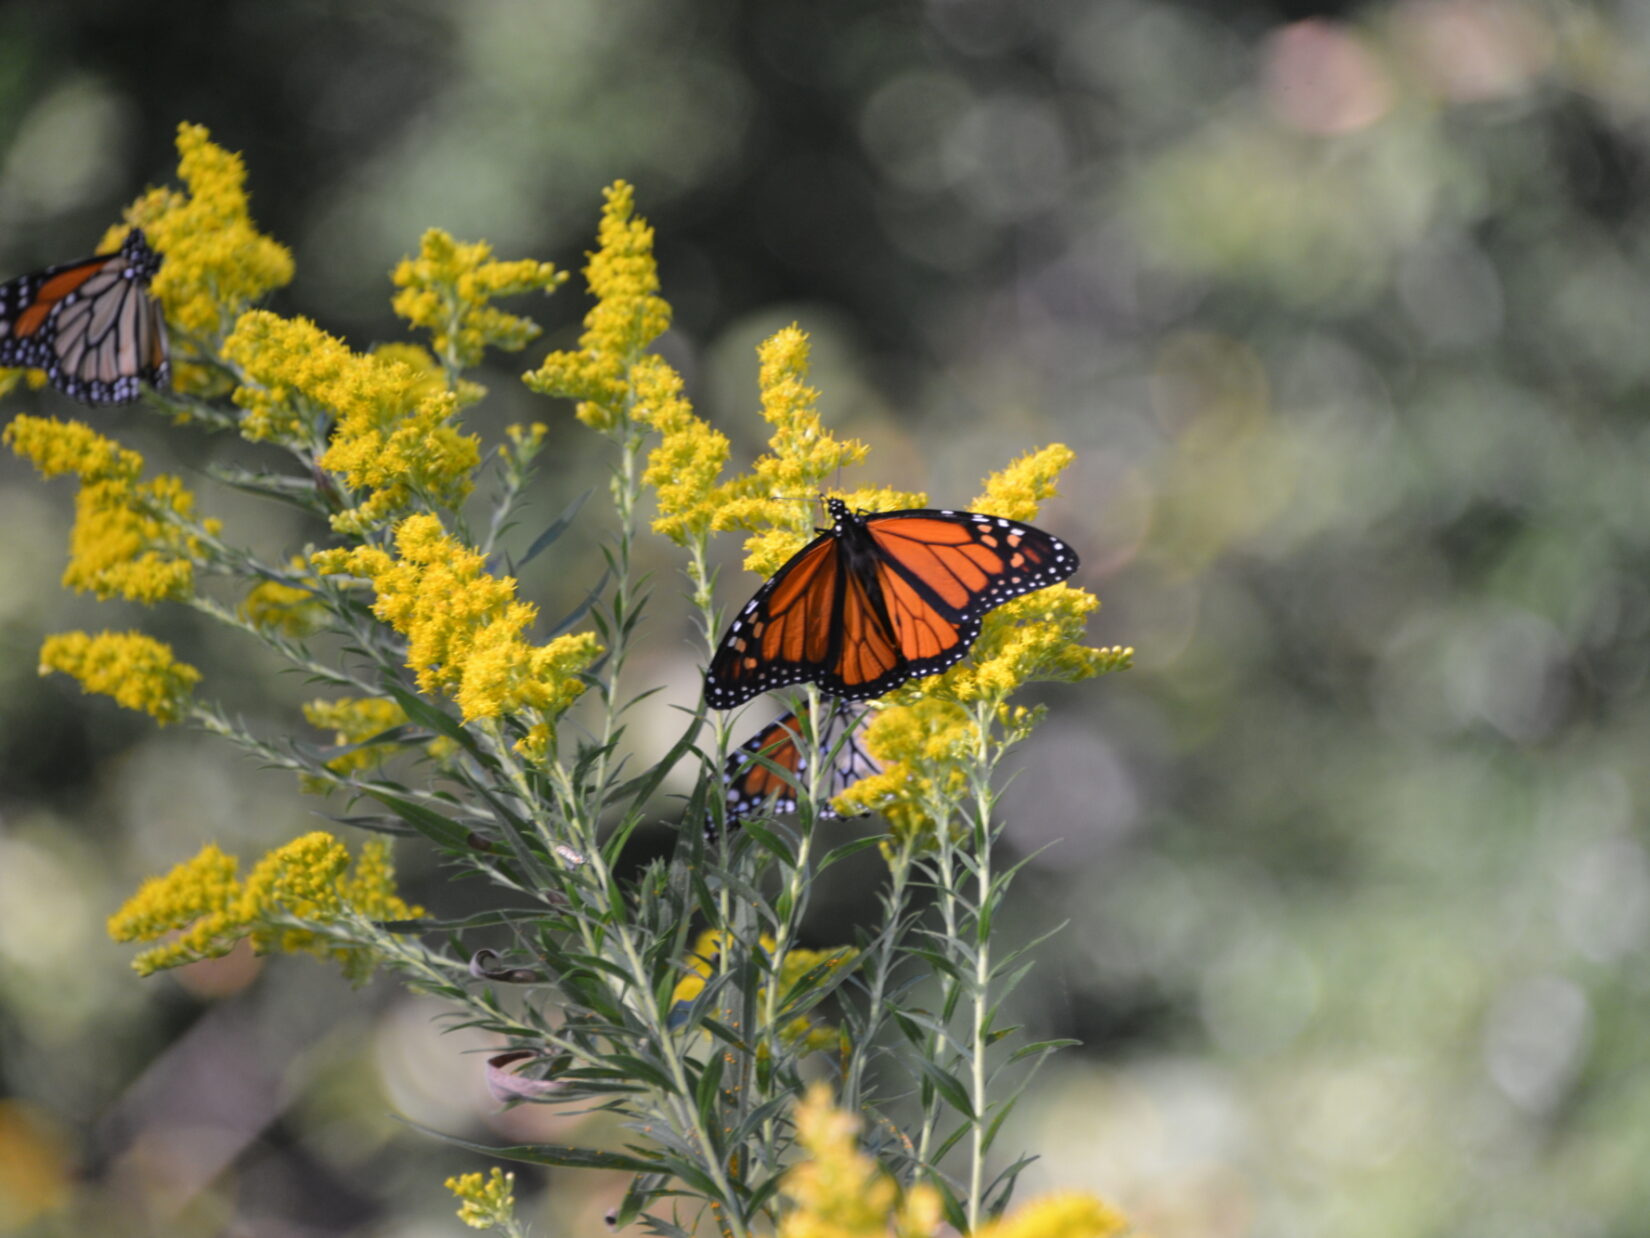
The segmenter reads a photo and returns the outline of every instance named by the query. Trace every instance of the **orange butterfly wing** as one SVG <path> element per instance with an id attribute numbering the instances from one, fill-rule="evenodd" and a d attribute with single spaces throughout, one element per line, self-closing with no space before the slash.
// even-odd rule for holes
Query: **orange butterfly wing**
<path id="1" fill-rule="evenodd" d="M 732 708 L 766 689 L 813 681 L 828 693 L 854 701 L 879 696 L 909 679 L 940 672 L 963 658 L 978 637 L 983 616 L 1007 600 L 1068 577 L 1079 566 L 1076 554 L 1063 541 L 1029 525 L 976 513 L 925 509 L 856 515 L 836 499 L 828 501 L 834 527 L 803 548 L 753 598 L 734 621 L 707 670 L 707 701 L 714 708 Z"/>

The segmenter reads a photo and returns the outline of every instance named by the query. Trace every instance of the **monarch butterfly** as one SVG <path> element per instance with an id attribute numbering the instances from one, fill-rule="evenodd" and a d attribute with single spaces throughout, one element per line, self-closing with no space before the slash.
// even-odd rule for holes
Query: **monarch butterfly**
<path id="1" fill-rule="evenodd" d="M 796 808 L 796 784 L 807 771 L 798 714 L 789 711 L 757 733 L 728 758 L 725 768 L 727 818 L 734 824 L 758 811 L 766 801 L 773 813 L 791 812 Z M 850 785 L 880 770 L 880 763 L 860 745 L 856 728 L 862 713 L 837 700 L 832 707 L 816 740 L 820 753 L 832 763 L 821 786 L 819 812 L 824 818 L 837 816 L 828 801 Z M 789 775 L 790 781 L 757 758 L 762 756 Z M 837 743 L 846 728 L 848 733 Z"/>
<path id="2" fill-rule="evenodd" d="M 139 397 L 141 382 L 167 387 L 170 371 L 165 323 L 159 304 L 148 294 L 149 283 L 162 262 L 139 228 L 132 228 L 118 251 L 50 268 L 0 285 L 0 366 L 45 370 L 52 384 L 71 398 L 90 404 L 127 403 Z"/>
<path id="3" fill-rule="evenodd" d="M 1036 528 L 1007 519 L 971 512 L 923 509 L 856 514 L 834 497 L 826 502 L 834 524 L 782 566 L 735 618 L 713 657 L 706 674 L 706 699 L 713 708 L 730 709 L 769 689 L 812 680 L 832 695 L 855 701 L 876 697 L 913 678 L 939 673 L 965 656 L 979 635 L 983 615 L 1008 600 L 1066 578 L 1078 567 L 1078 557 L 1064 542 Z"/>

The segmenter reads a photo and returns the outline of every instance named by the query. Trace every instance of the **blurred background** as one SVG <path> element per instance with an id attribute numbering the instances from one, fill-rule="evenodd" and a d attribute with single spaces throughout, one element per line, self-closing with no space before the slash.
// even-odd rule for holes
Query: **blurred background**
<path id="1" fill-rule="evenodd" d="M 0 277 L 82 255 L 141 188 L 173 177 L 175 124 L 194 120 L 246 157 L 256 221 L 297 253 L 298 279 L 273 302 L 363 346 L 401 337 L 386 273 L 429 226 L 577 268 L 591 243 L 603 184 L 627 177 L 651 221 L 676 326 L 663 345 L 744 465 L 760 447 L 754 343 L 794 319 L 810 331 L 827 420 L 874 447 L 859 476 L 966 505 L 985 474 L 1032 446 L 1064 440 L 1080 457 L 1041 521 L 1082 551 L 1080 582 L 1103 597 L 1091 639 L 1138 649 L 1133 671 L 1036 695 L 1051 708 L 1005 799 L 1013 849 L 1042 851 L 1012 896 L 1021 936 L 1067 921 L 1017 1000 L 1033 1032 L 1081 1038 L 1038 1076 L 1001 1147 L 1041 1152 L 1023 1189 L 1097 1188 L 1159 1238 L 1641 1235 L 1650 1212 L 1650 871 L 1642 809 L 1650 790 L 1650 420 L 1650 5 L 1453 0 L 1330 6 L 1113 0 L 370 2 L 12 3 L 0 7 Z M 323 806 L 209 738 L 161 730 L 34 668 L 46 632 L 143 625 L 207 670 L 207 689 L 262 725 L 291 728 L 309 687 L 187 616 L 99 605 L 59 589 L 73 487 L 41 484 L 7 455 L 0 476 L 0 1232 L 25 1234 L 420 1238 L 461 1232 L 440 1179 L 485 1163 L 406 1129 L 395 1115 L 492 1143 L 578 1135 L 534 1109 L 499 1114 L 468 1041 L 385 981 L 352 995 L 326 964 L 239 960 L 139 983 L 101 926 L 135 884 L 215 841 L 250 858 L 316 824 Z M 547 521 L 601 464 L 594 438 L 515 376 L 576 336 L 586 304 L 577 281 L 548 301 L 514 303 L 548 328 L 527 353 L 494 359 L 476 428 L 543 418 L 555 444 L 536 515 Z M 83 415 L 184 476 L 247 446 L 173 435 L 139 408 L 87 414 L 51 393 L 14 393 L 3 410 Z M 522 1168 L 517 1192 L 538 1233 L 596 1233 L 619 1182 Z M 686 617 L 669 611 L 677 562 L 660 548 L 652 645 L 635 678 L 693 699 L 695 651 Z M 555 615 L 599 568 L 595 506 L 561 558 L 523 585 Z M 204 506 L 269 553 L 291 553 L 320 532 L 213 489 Z M 869 903 L 851 881 L 823 892 L 817 936 L 840 942 Z M 442 877 L 408 847 L 400 859 L 419 900 L 444 905 Z M 725 605 L 750 591 L 726 546 Z"/>

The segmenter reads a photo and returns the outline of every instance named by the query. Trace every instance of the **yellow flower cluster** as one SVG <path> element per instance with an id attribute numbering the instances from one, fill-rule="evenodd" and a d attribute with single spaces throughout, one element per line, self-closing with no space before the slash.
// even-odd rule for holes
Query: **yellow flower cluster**
<path id="1" fill-rule="evenodd" d="M 103 250 L 118 248 L 130 224 L 140 226 L 164 261 L 151 286 L 173 331 L 174 383 L 179 390 L 212 395 L 224 386 L 216 371 L 198 363 L 248 305 L 293 279 L 293 262 L 289 250 L 257 231 L 249 217 L 242 158 L 212 143 L 205 127 L 183 123 L 178 129 L 179 175 L 187 190 L 151 189 L 126 211 L 126 223 L 110 229 L 103 241 Z"/>
<path id="2" fill-rule="evenodd" d="M 700 932 L 686 961 L 686 973 L 673 989 L 670 1004 L 673 1013 L 696 1000 L 716 971 L 718 958 L 726 937 L 722 930 L 707 929 Z M 801 979 L 817 968 L 825 968 L 825 977 L 854 961 L 860 952 L 853 947 L 841 947 L 834 950 L 820 951 L 797 949 L 789 951 L 780 965 L 779 989 L 786 996 Z M 792 1020 L 780 1031 L 783 1039 L 791 1043 L 801 1042 L 805 1051 L 816 1051 L 837 1042 L 836 1028 L 816 1023 L 804 1014 Z M 763 952 L 768 954 L 777 946 L 773 936 L 763 933 L 758 941 Z M 766 991 L 765 985 L 756 998 L 760 1006 Z"/>
<path id="3" fill-rule="evenodd" d="M 83 482 L 76 499 L 76 519 L 71 533 L 70 558 L 62 580 L 65 587 L 93 593 L 101 599 L 119 597 L 145 604 L 188 598 L 192 592 L 195 561 L 205 555 L 200 539 L 182 527 L 193 520 L 194 496 L 176 476 L 166 475 L 141 483 L 142 456 L 76 422 L 19 415 L 6 428 L 2 437 L 15 453 L 31 461 L 45 478 L 73 472 Z M 199 528 L 215 536 L 220 523 L 208 519 Z"/>
<path id="4" fill-rule="evenodd" d="M 881 762 L 881 769 L 847 788 L 832 800 L 839 811 L 851 815 L 875 812 L 884 815 L 897 842 L 932 830 L 938 805 L 956 801 L 967 789 L 966 769 L 978 748 L 978 731 L 967 710 L 956 702 L 920 697 L 907 704 L 883 708 L 866 724 L 862 738 L 867 748 Z"/>
<path id="5" fill-rule="evenodd" d="M 448 694 L 459 706 L 466 721 L 499 717 L 531 709 L 553 717 L 569 707 L 585 689 L 578 675 L 602 650 L 592 633 L 566 634 L 541 647 L 527 644 L 520 635 L 536 619 L 536 606 L 516 599 L 516 580 L 485 573 L 485 557 L 446 535 L 438 518 L 422 513 L 405 519 L 396 529 L 396 558 L 372 546 L 321 551 L 311 561 L 322 574 L 350 573 L 368 579 L 376 590 L 374 613 L 408 638 L 408 667 L 416 672 L 420 692 Z"/>
<path id="6" fill-rule="evenodd" d="M 305 719 L 317 729 L 333 731 L 335 745 L 358 745 L 407 721 L 405 711 L 394 701 L 382 698 L 342 698 L 330 700 L 316 700 L 305 703 L 302 708 Z M 376 766 L 397 749 L 395 744 L 380 744 L 355 748 L 326 762 L 326 767 L 341 776 Z"/>
<path id="7" fill-rule="evenodd" d="M 661 434 L 661 441 L 650 453 L 642 480 L 657 491 L 659 514 L 652 524 L 652 529 L 682 546 L 705 537 L 717 513 L 727 498 L 718 480 L 729 455 L 729 439 L 695 415 L 683 392 L 683 378 L 662 358 L 650 354 L 638 361 L 631 371 L 635 394 L 635 416 Z"/>
<path id="8" fill-rule="evenodd" d="M 492 299 L 539 290 L 551 292 L 568 278 L 551 264 L 530 260 L 493 261 L 491 247 L 485 242 L 461 244 L 441 229 L 430 229 L 422 236 L 418 258 L 403 258 L 391 276 L 398 290 L 392 303 L 396 313 L 414 326 L 430 332 L 434 349 L 451 371 L 476 366 L 488 346 L 515 351 L 542 332 L 531 320 L 500 311 L 489 304 Z"/>
<path id="9" fill-rule="evenodd" d="M 478 439 L 449 424 L 458 411 L 458 394 L 449 389 L 438 365 L 421 350 L 406 346 L 376 354 L 358 354 L 305 319 L 285 319 L 264 310 L 245 313 L 224 345 L 224 356 L 241 367 L 246 379 L 233 396 L 245 411 L 242 432 L 250 440 L 268 439 L 296 447 L 317 446 L 330 430 L 330 440 L 316 462 L 365 498 L 332 517 L 334 530 L 358 534 L 386 523 L 420 499 L 435 506 L 456 507 L 468 495 L 480 456 Z"/>
<path id="10" fill-rule="evenodd" d="M 123 707 L 148 713 L 163 725 L 183 718 L 194 686 L 201 677 L 197 669 L 174 659 L 170 646 L 137 632 L 88 634 L 83 632 L 69 632 L 47 637 L 40 652 L 40 674 L 60 671 L 80 680 L 84 691 L 108 695 Z"/>
<path id="11" fill-rule="evenodd" d="M 714 530 L 744 529 L 753 531 L 745 544 L 747 569 L 769 576 L 813 536 L 813 499 L 825 481 L 840 468 L 863 460 L 869 448 L 858 440 L 838 441 L 823 428 L 816 407 L 819 392 L 806 384 L 809 368 L 809 337 L 793 324 L 763 342 L 758 349 L 762 415 L 774 428 L 769 453 L 758 458 L 750 474 L 732 484 L 713 521 Z"/>
<path id="12" fill-rule="evenodd" d="M 940 1193 L 923 1183 L 902 1192 L 895 1180 L 856 1147 L 860 1120 L 834 1107 L 827 1084 L 814 1083 L 794 1110 L 798 1144 L 809 1158 L 790 1168 L 779 1190 L 791 1209 L 779 1223 L 778 1238 L 933 1238 L 953 1231 L 944 1225 Z M 973 1231 L 973 1238 L 1115 1238 L 1129 1230 L 1127 1219 L 1117 1210 L 1092 1195 L 1066 1191 L 1027 1204 L 1010 1217 L 990 1221 Z"/>
<path id="13" fill-rule="evenodd" d="M 778 1238 L 894 1238 L 934 1238 L 939 1232 L 943 1215 L 940 1195 L 931 1185 L 919 1184 L 902 1193 L 896 1181 L 856 1146 L 860 1120 L 835 1108 L 827 1085 L 815 1082 L 795 1110 L 797 1141 L 808 1157 L 788 1172 L 779 1190 L 791 1207 L 779 1224 Z"/>
<path id="14" fill-rule="evenodd" d="M 1026 1204 L 1010 1216 L 989 1222 L 975 1230 L 972 1238 L 1109 1238 L 1126 1233 L 1130 1228 L 1126 1217 L 1114 1207 L 1091 1195 L 1079 1192 L 1060 1192 Z"/>
<path id="15" fill-rule="evenodd" d="M 45 371 L 36 369 L 0 368 L 0 397 L 4 396 L 14 389 L 20 382 L 24 382 L 32 390 L 40 390 L 49 381 Z"/>
<path id="16" fill-rule="evenodd" d="M 312 590 L 274 580 L 264 580 L 251 589 L 242 601 L 240 612 L 247 621 L 262 630 L 296 638 L 307 636 L 323 625 L 326 618 L 325 608 Z M 302 556 L 293 556 L 288 565 L 296 572 L 302 573 L 307 566 Z"/>
<path id="17" fill-rule="evenodd" d="M 457 1214 L 464 1224 L 475 1229 L 502 1228 L 512 1225 L 515 1200 L 513 1195 L 514 1175 L 493 1166 L 488 1176 L 475 1172 L 448 1178 L 444 1184 L 461 1202 Z"/>
<path id="18" fill-rule="evenodd" d="M 659 282 L 653 251 L 654 230 L 634 214 L 634 192 L 630 185 L 620 180 L 606 190 L 597 249 L 585 269 L 588 288 L 597 301 L 586 316 L 578 350 L 553 352 L 537 370 L 524 375 L 524 382 L 538 393 L 577 399 L 576 416 L 587 425 L 603 432 L 622 431 L 630 423 L 631 369 L 642 357 L 644 350 L 670 326 L 670 306 L 658 296 Z"/>
<path id="19" fill-rule="evenodd" d="M 332 954 L 353 978 L 365 978 L 374 960 L 367 945 L 342 944 L 292 920 L 336 928 L 350 920 L 405 920 L 422 914 L 422 909 L 408 905 L 396 894 L 387 841 L 369 840 L 351 872 L 348 851 L 335 837 L 317 830 L 263 856 L 243 884 L 237 878 L 238 861 L 212 844 L 162 877 L 149 878 L 109 920 L 108 931 L 116 942 L 147 942 L 169 937 L 169 941 L 138 954 L 132 966 L 142 975 L 228 953 L 244 937 L 260 954 L 276 951 Z"/>

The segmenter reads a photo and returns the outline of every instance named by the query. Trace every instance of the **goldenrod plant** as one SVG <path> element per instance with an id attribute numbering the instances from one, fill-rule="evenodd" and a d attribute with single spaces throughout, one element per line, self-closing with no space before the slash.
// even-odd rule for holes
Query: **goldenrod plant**
<path id="1" fill-rule="evenodd" d="M 258 308 L 263 295 L 294 277 L 291 255 L 251 224 L 240 160 L 189 125 L 179 130 L 181 188 L 149 191 L 126 212 L 165 259 L 153 285 L 173 334 L 175 384 L 146 397 L 180 432 L 234 433 L 288 452 L 288 469 L 218 469 L 214 481 L 312 513 L 326 541 L 261 558 L 173 476 L 146 477 L 141 455 L 78 422 L 17 416 L 3 440 L 48 478 L 72 474 L 81 485 L 64 584 L 106 599 L 186 606 L 260 644 L 325 690 L 302 710 L 311 734 L 280 741 L 256 734 L 210 699 L 210 683 L 145 633 L 66 633 L 47 638 L 40 663 L 159 721 L 212 731 L 341 803 L 373 834 L 353 850 L 325 831 L 285 843 L 248 870 L 213 845 L 142 887 L 109 921 L 115 938 L 147 944 L 133 964 L 144 975 L 234 949 L 330 955 L 355 979 L 382 969 L 498 1039 L 491 1077 L 506 1102 L 607 1111 L 628 1131 L 618 1144 L 481 1148 L 497 1158 L 624 1174 L 630 1185 L 613 1221 L 660 1234 L 874 1234 L 1113 1235 L 1124 1222 L 1099 1201 L 1062 1197 L 1007 1212 L 1023 1158 L 993 1146 L 1019 1086 L 1055 1045 L 1020 1042 L 1003 1009 L 1026 952 L 998 950 L 993 931 L 1014 870 L 997 856 L 996 768 L 1042 717 L 1011 698 L 1028 681 L 1076 682 L 1128 665 L 1131 650 L 1081 644 L 1093 596 L 1065 582 L 1012 599 L 988 614 L 971 657 L 874 702 L 860 738 L 882 769 L 835 796 L 841 811 L 880 814 L 869 835 L 826 823 L 821 774 L 832 762 L 808 720 L 827 716 L 814 684 L 786 694 L 801 721 L 794 812 L 728 820 L 722 776 L 739 719 L 704 707 L 678 713 L 675 740 L 636 771 L 626 726 L 656 704 L 631 667 L 645 640 L 648 587 L 634 564 L 642 537 L 675 543 L 708 658 L 723 628 L 711 539 L 741 530 L 747 569 L 767 577 L 814 535 L 814 495 L 872 511 L 923 506 L 922 494 L 832 487 L 870 448 L 834 436 L 818 416 L 804 331 L 790 326 L 761 345 L 759 398 L 770 447 L 746 472 L 730 472 L 730 440 L 693 410 L 681 376 L 652 346 L 671 324 L 654 265 L 654 236 L 623 182 L 609 188 L 585 277 L 592 300 L 577 347 L 552 353 L 524 378 L 532 391 L 570 402 L 583 431 L 519 425 L 487 444 L 463 420 L 487 391 L 468 375 L 488 349 L 521 350 L 540 329 L 496 300 L 558 290 L 567 273 L 430 231 L 394 273 L 394 308 L 420 339 L 360 352 L 315 324 Z M 606 439 L 615 526 L 605 535 L 606 572 L 572 613 L 547 624 L 515 575 L 582 517 L 576 498 L 531 540 L 514 539 L 546 443 L 574 431 Z M 883 857 L 882 914 L 831 949 L 801 949 L 800 931 L 818 875 L 874 845 Z M 387 835 L 434 849 L 449 867 L 493 883 L 492 909 L 460 918 L 406 903 L 396 889 Z M 1052 444 L 989 475 L 971 510 L 1019 522 L 1033 518 L 1073 454 Z M 466 1224 L 519 1235 L 512 1178 L 453 1178 Z M 628 847 L 638 826 L 662 819 L 678 826 L 673 855 L 636 867 Z"/>

